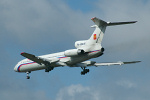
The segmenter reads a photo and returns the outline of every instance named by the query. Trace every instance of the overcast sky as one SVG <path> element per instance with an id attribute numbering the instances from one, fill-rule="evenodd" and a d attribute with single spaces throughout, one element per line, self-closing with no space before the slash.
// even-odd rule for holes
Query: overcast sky
<path id="1" fill-rule="evenodd" d="M 0 55 L 0 100 L 65 100 L 149 100 L 150 96 L 150 45 L 149 47 L 150 39 L 150 1 L 148 0 L 99 0 L 56 0 L 0 0 L 0 44 L 1 50 Z M 140 63 L 129 65 L 118 66 L 98 67 L 99 68 L 93 67 L 89 68 L 91 72 L 84 76 L 80 76 L 81 68 L 70 68 L 66 66 L 62 68 L 55 68 L 52 72 L 47 73 L 43 70 L 30 73 L 31 79 L 26 81 L 26 73 L 16 73 L 13 69 L 17 62 L 25 58 L 20 55 L 21 52 L 26 52 L 34 54 L 38 56 L 41 55 L 58 52 L 74 48 L 74 42 L 78 40 L 84 40 L 89 38 L 94 30 L 94 29 L 89 27 L 95 23 L 90 20 L 93 17 L 97 17 L 106 21 L 110 21 L 114 22 L 121 21 L 138 21 L 137 23 L 129 25 L 115 26 L 107 27 L 105 36 L 101 45 L 106 49 L 103 56 L 92 60 L 99 62 L 133 61 L 138 60 L 143 61 Z"/>

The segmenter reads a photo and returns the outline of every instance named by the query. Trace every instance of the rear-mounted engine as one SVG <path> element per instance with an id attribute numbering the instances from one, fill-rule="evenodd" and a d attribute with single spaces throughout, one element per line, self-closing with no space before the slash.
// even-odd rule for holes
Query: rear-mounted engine
<path id="1" fill-rule="evenodd" d="M 85 51 L 81 49 L 69 49 L 71 50 L 67 50 L 64 52 L 65 56 L 72 57 L 72 56 L 76 56 L 80 55 L 85 54 Z"/>

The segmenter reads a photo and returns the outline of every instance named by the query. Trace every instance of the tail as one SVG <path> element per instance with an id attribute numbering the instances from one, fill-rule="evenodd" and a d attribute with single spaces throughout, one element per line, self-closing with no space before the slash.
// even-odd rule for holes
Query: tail
<path id="1" fill-rule="evenodd" d="M 109 26 L 119 25 L 128 24 L 136 23 L 137 21 L 122 22 L 106 22 L 102 20 L 95 17 L 91 19 L 96 25 L 90 26 L 95 28 L 95 30 L 92 35 L 88 41 L 88 43 L 92 44 L 99 43 L 101 44 L 105 31 L 106 27 Z"/>

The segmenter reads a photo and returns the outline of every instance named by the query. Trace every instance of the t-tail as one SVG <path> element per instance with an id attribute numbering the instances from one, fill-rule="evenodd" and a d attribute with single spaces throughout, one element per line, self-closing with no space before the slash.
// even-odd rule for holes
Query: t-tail
<path id="1" fill-rule="evenodd" d="M 102 20 L 95 17 L 91 19 L 95 24 L 96 25 L 90 26 L 95 28 L 95 30 L 92 35 L 88 41 L 89 44 L 91 45 L 96 43 L 100 43 L 101 44 L 105 31 L 107 26 L 121 25 L 126 24 L 130 24 L 138 22 L 136 21 L 122 22 L 106 22 Z"/>

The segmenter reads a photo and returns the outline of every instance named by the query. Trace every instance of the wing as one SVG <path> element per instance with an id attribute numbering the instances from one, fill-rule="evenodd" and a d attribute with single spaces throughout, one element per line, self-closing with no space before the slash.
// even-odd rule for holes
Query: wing
<path id="1" fill-rule="evenodd" d="M 84 67 L 93 66 L 99 67 L 97 66 L 104 66 L 117 65 L 130 64 L 141 62 L 142 61 L 138 61 L 124 62 L 119 62 L 113 63 L 115 62 L 109 63 L 97 63 L 93 61 L 87 61 L 83 62 L 77 65 L 80 67 Z"/>
<path id="2" fill-rule="evenodd" d="M 95 67 L 101 66 L 105 66 L 114 65 L 118 65 L 129 64 L 141 62 L 142 61 L 135 61 L 127 62 L 123 62 L 109 63 L 97 63 L 93 61 L 86 61 L 84 62 L 78 63 L 73 66 L 74 67 L 80 67 L 84 70 L 82 72 L 81 70 L 81 75 L 85 75 L 86 74 L 91 70 L 87 69 L 86 68 L 86 67 L 91 66 L 97 66 Z"/>
<path id="3" fill-rule="evenodd" d="M 58 58 L 48 59 L 40 57 L 35 56 L 35 55 L 23 52 L 22 51 L 21 55 L 37 63 L 41 65 L 42 64 L 44 64 L 46 66 L 51 66 L 53 63 L 53 65 L 62 66 L 66 66 L 66 63 L 64 62 L 60 62 Z"/>
<path id="4" fill-rule="evenodd" d="M 117 65 L 130 64 L 141 62 L 142 61 L 133 61 L 129 62 L 122 62 L 110 63 L 96 63 L 92 66 L 104 66 Z"/>
<path id="5" fill-rule="evenodd" d="M 45 60 L 45 59 L 40 57 L 36 57 L 36 56 L 28 53 L 22 52 L 21 55 L 37 63 L 41 65 L 41 64 L 45 64 L 46 65 L 50 64 L 50 62 Z"/>

